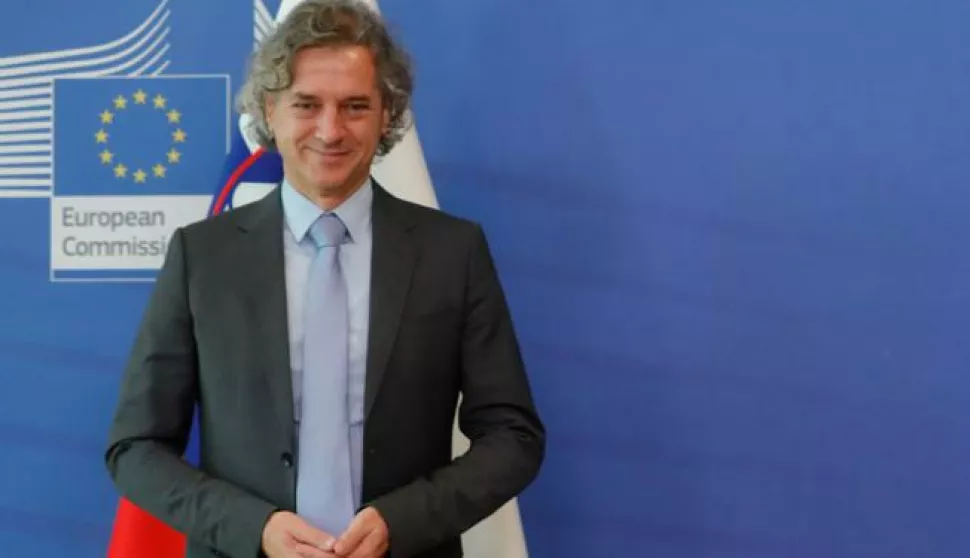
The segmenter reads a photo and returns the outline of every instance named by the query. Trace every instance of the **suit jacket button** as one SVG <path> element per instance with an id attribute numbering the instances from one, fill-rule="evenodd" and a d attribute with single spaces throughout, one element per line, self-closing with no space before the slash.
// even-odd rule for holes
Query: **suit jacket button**
<path id="1" fill-rule="evenodd" d="M 284 452 L 280 457 L 281 461 L 286 468 L 291 468 L 293 465 L 293 458 L 292 454 L 288 452 Z"/>

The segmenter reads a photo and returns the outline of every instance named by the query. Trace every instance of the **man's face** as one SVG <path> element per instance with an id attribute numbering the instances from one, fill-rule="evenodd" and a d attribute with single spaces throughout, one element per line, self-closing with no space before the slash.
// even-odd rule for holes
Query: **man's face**
<path id="1" fill-rule="evenodd" d="M 296 188 L 316 199 L 325 198 L 338 204 L 366 179 L 381 136 L 389 121 L 389 115 L 382 105 L 373 58 L 367 49 L 357 46 L 315 47 L 302 50 L 295 56 L 293 66 L 293 81 L 290 88 L 267 100 L 267 120 L 277 142 L 286 175 Z"/>

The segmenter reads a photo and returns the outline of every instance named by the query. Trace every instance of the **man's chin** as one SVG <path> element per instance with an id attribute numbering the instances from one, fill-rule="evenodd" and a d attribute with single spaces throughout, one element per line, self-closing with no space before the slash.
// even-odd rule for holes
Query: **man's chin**
<path id="1" fill-rule="evenodd" d="M 332 179 L 315 181 L 316 191 L 328 197 L 343 197 L 358 185 L 356 183 L 352 184 L 348 182 L 349 178 L 344 178 L 337 180 Z"/>
<path id="2" fill-rule="evenodd" d="M 332 191 L 338 191 L 347 188 L 347 177 L 341 177 L 337 178 L 329 177 L 327 178 L 315 180 L 320 190 L 329 192 Z"/>
<path id="3" fill-rule="evenodd" d="M 337 185 L 346 182 L 351 173 L 351 166 L 343 164 L 341 165 L 314 165 L 307 170 L 307 175 L 316 183 L 322 185 Z"/>
<path id="4" fill-rule="evenodd" d="M 303 181 L 306 187 L 312 189 L 312 191 L 326 195 L 340 195 L 357 186 L 358 181 L 353 178 L 354 173 L 348 170 L 335 173 L 333 169 L 318 169 L 312 171 L 302 173 Z"/>

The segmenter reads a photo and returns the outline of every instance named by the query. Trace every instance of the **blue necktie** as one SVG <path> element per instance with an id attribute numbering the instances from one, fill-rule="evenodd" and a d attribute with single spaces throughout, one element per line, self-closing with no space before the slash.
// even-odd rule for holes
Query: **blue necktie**
<path id="1" fill-rule="evenodd" d="M 312 263 L 307 286 L 305 314 L 304 365 L 302 380 L 302 414 L 299 432 L 299 451 L 297 493 L 297 512 L 310 523 L 334 536 L 339 536 L 349 524 L 355 513 L 350 452 L 348 404 L 348 332 L 349 326 L 347 289 L 338 258 L 341 244 L 347 240 L 347 228 L 335 214 L 322 214 L 308 232 L 319 250 Z"/>

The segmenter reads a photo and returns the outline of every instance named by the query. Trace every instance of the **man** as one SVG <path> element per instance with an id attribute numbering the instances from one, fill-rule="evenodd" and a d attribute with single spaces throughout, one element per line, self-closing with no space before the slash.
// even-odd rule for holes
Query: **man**
<path id="1" fill-rule="evenodd" d="M 461 557 L 460 534 L 513 498 L 534 479 L 544 455 L 545 433 L 534 406 L 508 310 L 483 233 L 476 224 L 394 198 L 369 176 L 373 157 L 385 154 L 405 131 L 413 80 L 407 58 L 389 37 L 379 18 L 364 5 L 345 1 L 308 0 L 295 9 L 257 51 L 240 98 L 242 109 L 253 115 L 255 137 L 281 154 L 285 179 L 266 199 L 176 231 L 136 340 L 124 380 L 105 461 L 122 495 L 187 535 L 190 557 Z M 196 408 L 199 414 L 201 457 L 198 469 L 181 460 Z M 471 442 L 471 450 L 451 461 L 452 421 L 460 393 L 459 425 Z"/>

